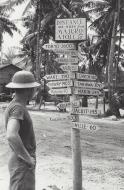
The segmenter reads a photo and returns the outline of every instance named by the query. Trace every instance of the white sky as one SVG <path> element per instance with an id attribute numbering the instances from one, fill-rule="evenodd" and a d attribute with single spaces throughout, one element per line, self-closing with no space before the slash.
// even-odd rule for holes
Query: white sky
<path id="1" fill-rule="evenodd" d="M 21 32 L 21 34 L 20 34 L 16 32 L 15 31 L 13 37 L 9 36 L 11 35 L 5 34 L 3 35 L 3 39 L 2 50 L 4 53 L 8 50 L 8 48 L 15 46 L 20 46 L 20 41 L 26 32 L 26 30 L 22 25 L 21 21 L 19 21 L 15 23 L 17 27 L 18 27 Z M 23 5 L 19 5 L 15 10 L 17 11 L 13 12 L 13 13 L 10 18 L 10 19 L 14 20 L 12 19 L 20 19 L 24 10 L 26 5 L 25 4 L 21 4 Z M 0 4 L 2 1 L 5 2 L 5 0 L 0 0 Z"/>

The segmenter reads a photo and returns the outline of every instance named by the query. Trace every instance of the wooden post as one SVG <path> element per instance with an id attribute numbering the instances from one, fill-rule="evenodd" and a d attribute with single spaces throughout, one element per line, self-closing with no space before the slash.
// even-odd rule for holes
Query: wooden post
<path id="1" fill-rule="evenodd" d="M 72 128 L 71 133 L 72 149 L 72 154 L 73 170 L 73 190 L 82 190 L 82 166 L 81 151 L 80 134 L 80 130 L 78 129 Z M 77 99 L 76 95 L 74 95 L 73 91 L 74 87 L 72 87 L 72 96 L 70 96 L 70 103 L 75 101 Z M 74 122 L 79 122 L 79 115 L 74 115 L 75 117 Z M 78 44 L 76 44 L 76 49 L 78 49 Z"/>
<path id="2" fill-rule="evenodd" d="M 73 168 L 73 190 L 82 190 L 82 168 L 81 153 L 80 137 L 80 130 L 78 129 L 72 128 L 72 152 Z"/>

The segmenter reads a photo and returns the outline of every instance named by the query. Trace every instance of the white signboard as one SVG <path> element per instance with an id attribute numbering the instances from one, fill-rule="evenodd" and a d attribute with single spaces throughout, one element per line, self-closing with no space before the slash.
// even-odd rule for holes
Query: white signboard
<path id="1" fill-rule="evenodd" d="M 66 64 L 71 63 L 78 63 L 78 58 L 73 58 L 75 57 L 71 58 L 65 58 L 61 57 L 63 58 L 56 58 L 55 61 L 57 61 L 59 63 L 68 63 Z"/>
<path id="2" fill-rule="evenodd" d="M 62 88 L 60 89 L 50 89 L 49 92 L 51 95 L 60 95 L 71 94 L 71 88 Z"/>
<path id="3" fill-rule="evenodd" d="M 75 49 L 75 44 L 71 43 L 54 43 L 52 44 L 44 44 L 42 47 L 46 50 L 51 50 L 55 51 L 56 50 L 69 50 L 73 49 L 71 50 Z"/>
<path id="4" fill-rule="evenodd" d="M 57 74 L 45 75 L 43 78 L 47 80 L 51 80 L 49 81 L 54 80 L 52 81 L 56 80 L 60 80 L 73 79 L 75 78 L 75 74 L 73 73 L 69 73 L 71 74 Z"/>
<path id="5" fill-rule="evenodd" d="M 68 80 L 64 81 L 56 81 L 48 82 L 47 85 L 49 88 L 57 88 L 64 87 L 73 86 L 73 84 L 72 80 Z"/>
<path id="6" fill-rule="evenodd" d="M 102 93 L 98 90 L 91 89 L 79 88 L 75 88 L 74 90 L 74 94 L 83 95 L 97 96 L 101 94 Z"/>
<path id="7" fill-rule="evenodd" d="M 55 40 L 65 41 L 68 40 L 76 41 L 74 40 L 86 40 L 87 26 L 86 22 L 86 18 L 73 18 L 71 19 L 56 19 L 55 26 L 56 27 L 55 30 Z"/>
<path id="8" fill-rule="evenodd" d="M 94 82 L 89 82 L 85 81 L 87 82 L 81 81 L 74 81 L 74 86 L 77 87 L 91 88 L 92 90 L 92 88 L 99 89 L 103 88 L 103 84 L 102 83 Z"/>
<path id="9" fill-rule="evenodd" d="M 71 103 L 72 107 L 80 107 L 81 103 L 81 100 L 76 100 L 72 102 Z"/>
<path id="10" fill-rule="evenodd" d="M 95 109 L 85 108 L 79 107 L 81 108 L 72 108 L 71 113 L 74 114 L 88 115 L 97 115 L 101 114 L 101 110 Z"/>
<path id="11" fill-rule="evenodd" d="M 70 106 L 70 102 L 64 102 L 60 103 L 56 106 L 61 109 L 65 109 L 69 104 Z"/>
<path id="12" fill-rule="evenodd" d="M 76 78 L 78 79 L 91 80 L 96 80 L 97 78 L 97 76 L 95 75 L 90 74 L 76 73 Z"/>
<path id="13" fill-rule="evenodd" d="M 78 65 L 61 65 L 60 68 L 64 71 L 78 71 Z"/>
<path id="14" fill-rule="evenodd" d="M 83 130 L 95 131 L 99 130 L 99 127 L 96 125 L 91 124 L 89 123 L 85 123 L 73 122 L 74 127 L 72 128 L 85 129 Z"/>
<path id="15" fill-rule="evenodd" d="M 57 54 L 68 55 L 69 56 L 76 57 L 78 55 L 78 51 L 76 50 L 62 50 L 56 49 L 53 51 Z"/>

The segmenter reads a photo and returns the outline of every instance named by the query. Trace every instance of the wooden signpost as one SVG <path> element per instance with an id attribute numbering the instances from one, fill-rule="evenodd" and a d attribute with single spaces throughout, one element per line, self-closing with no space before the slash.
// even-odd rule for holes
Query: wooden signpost
<path id="1" fill-rule="evenodd" d="M 50 89 L 49 92 L 51 95 L 60 95 L 71 94 L 71 88 L 61 88 L 59 89 Z"/>
<path id="2" fill-rule="evenodd" d="M 66 50 L 64 49 L 69 50 L 74 50 L 75 49 L 75 45 L 72 43 L 54 43 L 52 44 L 44 44 L 42 47 L 46 50 L 52 50 L 53 51 L 57 49 L 58 50 Z"/>
<path id="3" fill-rule="evenodd" d="M 47 85 L 49 88 L 57 88 L 66 87 L 73 86 L 73 84 L 72 80 L 66 80 L 62 81 L 56 81 L 48 82 Z"/>
<path id="4" fill-rule="evenodd" d="M 73 190 L 82 190 L 82 163 L 81 154 L 80 133 L 80 129 L 84 131 L 86 130 L 90 132 L 99 130 L 98 126 L 91 123 L 86 123 L 86 120 L 83 124 L 79 122 L 79 115 L 91 115 L 95 116 L 101 114 L 100 110 L 97 109 L 85 108 L 80 107 L 80 100 L 81 99 L 77 100 L 77 96 L 86 96 L 84 95 L 93 96 L 97 97 L 100 93 L 99 89 L 100 89 L 104 86 L 100 83 L 96 82 L 97 76 L 95 75 L 78 73 L 78 52 L 76 47 L 78 46 L 77 41 L 86 40 L 87 33 L 86 18 L 73 18 L 69 19 L 56 19 L 55 26 L 56 30 L 55 31 L 55 41 L 72 41 L 76 43 L 64 43 L 46 44 L 42 47 L 47 50 L 51 50 L 59 54 L 68 55 L 63 57 L 59 57 L 55 59 L 59 64 L 65 63 L 59 67 L 64 71 L 69 72 L 65 74 L 58 74 L 48 75 L 44 76 L 44 79 L 52 82 L 48 82 L 47 85 L 50 88 L 49 93 L 53 95 L 70 95 L 70 103 L 65 103 L 58 105 L 64 107 L 70 104 L 71 106 L 70 118 L 72 122 L 72 132 L 71 134 L 72 146 L 73 172 Z M 58 120 L 62 120 L 60 117 Z"/>
<path id="5" fill-rule="evenodd" d="M 68 64 L 69 63 L 78 63 L 78 58 L 72 58 L 74 57 L 70 58 L 57 58 L 54 60 L 61 64 L 64 63 Z"/>
<path id="6" fill-rule="evenodd" d="M 60 68 L 64 71 L 78 71 L 78 65 L 61 65 Z"/>
<path id="7" fill-rule="evenodd" d="M 43 78 L 46 80 L 54 81 L 55 80 L 66 80 L 67 78 L 67 80 L 71 78 L 72 79 L 76 78 L 75 77 L 75 74 L 74 73 L 68 74 L 69 73 L 65 74 L 57 74 L 45 75 Z"/>
<path id="8" fill-rule="evenodd" d="M 58 49 L 54 49 L 56 50 L 52 50 L 57 54 L 67 55 L 73 57 L 78 57 L 78 51 L 76 50 L 70 50 Z"/>

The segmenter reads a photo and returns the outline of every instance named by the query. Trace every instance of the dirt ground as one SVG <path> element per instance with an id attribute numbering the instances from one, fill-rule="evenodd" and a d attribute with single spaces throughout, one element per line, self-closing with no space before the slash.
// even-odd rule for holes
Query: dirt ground
<path id="1" fill-rule="evenodd" d="M 124 157 L 124 119 L 114 121 L 110 118 L 98 118 L 84 117 L 80 116 L 80 122 L 89 121 L 98 125 L 99 126 L 99 130 L 95 132 L 80 130 L 81 140 L 82 160 L 83 186 L 85 190 L 124 190 L 124 162 L 122 158 Z M 30 111 L 33 120 L 37 143 L 37 157 L 36 180 L 36 190 L 72 190 L 72 169 L 73 167 L 72 162 L 71 139 L 71 122 L 67 119 L 61 119 L 67 117 L 68 113 L 62 113 L 54 111 L 44 111 Z M 0 109 L 0 190 L 7 190 L 9 182 L 9 177 L 7 165 L 8 159 L 8 146 L 5 133 L 4 124 L 4 113 L 2 109 Z M 55 120 L 55 118 L 60 118 L 61 120 Z"/>

